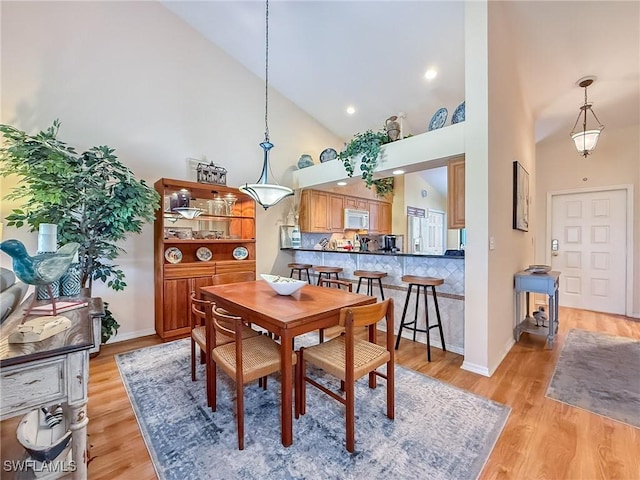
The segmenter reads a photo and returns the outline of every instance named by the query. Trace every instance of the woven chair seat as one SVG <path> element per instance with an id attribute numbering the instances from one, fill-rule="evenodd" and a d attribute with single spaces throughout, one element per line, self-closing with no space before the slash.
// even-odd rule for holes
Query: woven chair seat
<path id="1" fill-rule="evenodd" d="M 192 336 L 201 349 L 206 351 L 206 326 L 200 326 L 192 329 Z M 228 336 L 218 333 L 216 337 L 216 343 L 218 346 L 233 342 L 235 340 Z M 248 327 L 243 328 L 243 339 L 251 337 L 260 335 L 260 333 L 254 330 L 247 326 Z"/>
<path id="2" fill-rule="evenodd" d="M 276 372 L 280 370 L 280 345 L 271 339 L 264 335 L 256 335 L 242 340 L 242 363 L 244 383 L 247 383 Z M 235 378 L 237 365 L 236 364 L 236 346 L 234 341 L 214 348 L 212 352 L 212 357 L 215 363 L 223 369 L 231 378 Z M 295 353 L 292 353 L 292 364 L 295 365 L 297 359 Z"/>
<path id="3" fill-rule="evenodd" d="M 346 380 L 345 375 L 346 369 L 345 346 L 345 339 L 343 335 L 323 343 L 310 347 L 304 349 L 304 356 L 305 360 L 341 379 Z M 356 379 L 361 377 L 378 367 L 388 362 L 390 358 L 390 354 L 384 346 L 371 343 L 365 340 L 356 338 L 354 341 L 354 378 Z"/>

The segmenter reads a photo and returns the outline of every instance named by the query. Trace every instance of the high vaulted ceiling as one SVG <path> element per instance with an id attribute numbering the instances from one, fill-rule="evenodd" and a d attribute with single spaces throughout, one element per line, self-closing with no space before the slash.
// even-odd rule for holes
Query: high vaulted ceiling
<path id="1" fill-rule="evenodd" d="M 404 132 L 415 134 L 425 132 L 432 116 L 441 106 L 448 109 L 447 125 L 455 108 L 464 98 L 464 1 L 275 1 L 271 0 L 269 19 L 269 84 L 345 141 L 355 133 L 370 129 L 379 130 L 389 116 L 405 112 Z M 599 78 L 589 90 L 589 99 L 600 120 L 609 128 L 640 124 L 640 1 L 510 1 L 503 4 L 518 56 L 518 67 L 527 100 L 536 121 L 536 140 L 552 135 L 569 135 L 585 95 L 575 82 L 587 74 Z M 265 78 L 264 2 L 226 1 L 197 2 L 185 1 L 162 1 L 164 5 L 258 76 Z M 437 68 L 438 76 L 430 82 L 423 77 L 429 67 Z M 345 111 L 350 104 L 357 109 L 351 117 Z"/>

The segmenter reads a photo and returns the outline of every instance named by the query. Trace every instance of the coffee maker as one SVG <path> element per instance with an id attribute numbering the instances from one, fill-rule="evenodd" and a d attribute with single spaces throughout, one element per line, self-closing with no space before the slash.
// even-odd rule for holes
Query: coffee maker
<path id="1" fill-rule="evenodd" d="M 383 246 L 382 251 L 389 252 L 393 253 L 399 251 L 399 249 L 396 244 L 397 239 L 397 235 L 384 235 L 383 238 Z"/>

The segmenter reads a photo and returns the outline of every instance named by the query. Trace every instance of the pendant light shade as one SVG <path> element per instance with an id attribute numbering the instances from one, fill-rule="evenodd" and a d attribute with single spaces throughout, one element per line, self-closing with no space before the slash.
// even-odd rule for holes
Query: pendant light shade
<path id="1" fill-rule="evenodd" d="M 587 96 L 587 88 L 595 81 L 595 77 L 585 77 L 577 82 L 578 87 L 584 88 L 584 104 L 580 107 L 580 111 L 570 135 L 574 141 L 577 152 L 586 158 L 595 149 L 601 132 L 604 128 L 595 114 L 592 108 L 592 104 L 588 103 Z M 597 123 L 597 128 L 587 129 L 587 117 L 589 111 Z M 582 117 L 582 129 L 576 130 L 576 126 Z"/>
<path id="2" fill-rule="evenodd" d="M 265 136 L 264 140 L 260 145 L 264 152 L 261 176 L 255 184 L 249 184 L 239 187 L 240 191 L 249 195 L 266 210 L 283 199 L 294 194 L 293 189 L 276 184 L 268 184 L 269 162 L 269 151 L 274 146 L 269 140 L 268 117 L 268 58 L 269 32 L 268 25 L 269 3 L 267 0 L 265 12 L 266 35 L 265 62 Z"/>

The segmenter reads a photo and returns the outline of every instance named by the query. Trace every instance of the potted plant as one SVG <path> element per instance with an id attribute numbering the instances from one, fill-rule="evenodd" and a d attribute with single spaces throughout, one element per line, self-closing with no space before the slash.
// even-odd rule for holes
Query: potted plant
<path id="1" fill-rule="evenodd" d="M 0 176 L 17 175 L 21 183 L 4 198 L 26 200 L 24 209 L 15 209 L 6 218 L 8 226 L 22 227 L 27 224 L 34 232 L 42 222 L 58 224 L 58 239 L 60 243 L 76 242 L 80 244 L 79 259 L 82 288 L 87 288 L 90 296 L 93 280 L 100 280 L 117 292 L 126 288 L 125 273 L 113 262 L 124 250 L 117 244 L 130 233 L 140 233 L 144 223 L 154 221 L 154 211 L 159 205 L 159 195 L 142 180 L 136 180 L 132 172 L 117 159 L 113 149 L 106 146 L 97 146 L 81 153 L 56 138 L 61 123 L 57 120 L 48 129 L 32 136 L 12 126 L 0 125 L 4 141 L 0 151 Z M 103 320 L 102 337 L 103 343 L 116 333 L 119 325 L 106 307 Z"/>
<path id="2" fill-rule="evenodd" d="M 368 130 L 363 133 L 359 133 L 354 136 L 350 142 L 346 144 L 342 151 L 338 155 L 338 159 L 342 161 L 349 177 L 353 177 L 356 161 L 360 158 L 360 169 L 362 173 L 362 178 L 369 189 L 373 184 L 373 174 L 378 162 L 381 146 L 391 141 L 385 130 L 376 132 Z"/>
<path id="3" fill-rule="evenodd" d="M 381 198 L 385 197 L 389 195 L 393 195 L 394 189 L 394 177 L 386 177 L 379 179 L 373 180 L 372 184 L 375 188 L 376 196 Z"/>

